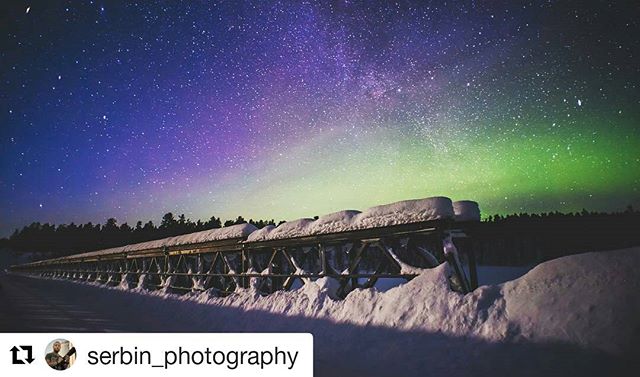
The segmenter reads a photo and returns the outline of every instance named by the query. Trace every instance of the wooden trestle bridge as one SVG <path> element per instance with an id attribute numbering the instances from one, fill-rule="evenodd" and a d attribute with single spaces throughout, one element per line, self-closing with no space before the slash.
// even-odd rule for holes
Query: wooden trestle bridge
<path id="1" fill-rule="evenodd" d="M 85 253 L 13 266 L 12 271 L 39 275 L 43 277 L 61 278 L 152 289 L 165 289 L 177 292 L 201 291 L 210 290 L 220 295 L 231 294 L 237 287 L 246 288 L 252 285 L 265 295 L 278 290 L 290 290 L 297 278 L 301 281 L 329 277 L 339 281 L 337 297 L 344 297 L 352 289 L 373 287 L 379 279 L 400 278 L 410 280 L 424 268 L 431 268 L 445 261 L 449 262 L 452 269 L 451 287 L 465 293 L 477 287 L 475 259 L 467 238 L 473 222 L 462 223 L 446 219 L 350 231 L 272 240 L 249 242 L 246 236 L 184 245 L 162 246 L 146 243 L 133 252 L 127 247 Z M 463 268 L 463 262 L 469 267 Z"/>

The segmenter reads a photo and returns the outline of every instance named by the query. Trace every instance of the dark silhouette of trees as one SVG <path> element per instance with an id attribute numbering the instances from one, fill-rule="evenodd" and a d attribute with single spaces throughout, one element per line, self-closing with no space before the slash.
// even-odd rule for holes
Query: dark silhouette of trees
<path id="1" fill-rule="evenodd" d="M 468 225 L 464 230 L 472 237 L 463 247 L 472 247 L 479 263 L 497 265 L 525 265 L 579 252 L 616 249 L 640 245 L 640 212 L 629 206 L 623 212 L 611 213 L 598 213 L 585 210 L 575 213 L 564 214 L 557 212 L 534 214 L 493 215 L 478 223 Z M 7 239 L 0 239 L 0 246 L 18 251 L 29 252 L 46 252 L 53 256 L 66 255 L 146 241 L 238 224 L 248 223 L 260 228 L 269 225 L 277 225 L 275 220 L 246 220 L 241 216 L 223 223 L 220 218 L 213 216 L 206 221 L 192 221 L 182 214 L 176 218 L 173 213 L 166 213 L 157 227 L 151 220 L 145 223 L 138 221 L 133 228 L 126 223 L 119 224 L 115 218 L 109 218 L 104 225 L 88 223 L 77 225 L 73 223 L 57 225 L 35 222 L 16 231 Z"/>
<path id="2" fill-rule="evenodd" d="M 241 216 L 239 216 L 234 220 L 229 220 L 225 221 L 224 225 L 225 227 L 235 225 L 246 223 L 248 222 Z"/>
<path id="3" fill-rule="evenodd" d="M 620 249 L 640 245 L 640 212 L 628 206 L 624 212 L 604 213 L 590 212 L 584 209 L 577 213 L 564 214 L 559 212 L 532 214 L 493 215 L 470 229 L 471 243 L 479 263 L 491 265 L 530 265 L 562 256 L 583 252 Z"/>
<path id="4" fill-rule="evenodd" d="M 268 225 L 276 225 L 275 220 L 273 219 L 267 221 L 263 220 L 259 220 L 255 221 L 252 219 L 251 220 L 250 218 L 249 223 L 257 227 L 258 228 L 262 228 Z"/>
<path id="5" fill-rule="evenodd" d="M 137 221 L 134 228 L 126 223 L 119 224 L 115 218 L 109 218 L 104 225 L 88 223 L 79 225 L 73 224 L 61 224 L 57 226 L 46 223 L 35 222 L 19 230 L 17 228 L 10 237 L 0 239 L 0 246 L 20 252 L 43 252 L 58 256 L 125 245 L 216 228 L 222 228 L 221 218 L 213 216 L 208 220 L 204 222 L 200 220 L 193 222 L 183 214 L 179 215 L 177 220 L 173 213 L 169 212 L 163 216 L 158 227 L 151 221 L 145 222 Z M 252 219 L 248 222 L 260 228 L 270 224 L 276 224 L 274 220 L 259 220 L 255 221 Z M 225 221 L 224 226 L 248 223 L 241 215 L 234 220 Z"/>
<path id="6" fill-rule="evenodd" d="M 212 216 L 208 221 L 204 223 L 205 230 L 206 229 L 221 228 L 222 226 L 222 224 L 220 218 L 216 218 L 215 216 Z"/>

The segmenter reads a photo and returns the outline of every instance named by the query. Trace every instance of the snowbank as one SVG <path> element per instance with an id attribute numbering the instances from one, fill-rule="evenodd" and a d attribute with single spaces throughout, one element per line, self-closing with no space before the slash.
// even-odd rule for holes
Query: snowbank
<path id="1" fill-rule="evenodd" d="M 640 246 L 632 249 L 569 256 L 541 264 L 520 278 L 500 285 L 486 285 L 467 295 L 451 292 L 447 286 L 448 266 L 444 265 L 425 271 L 410 282 L 380 292 L 374 289 L 356 290 L 340 302 L 331 298 L 337 287 L 334 280 L 323 278 L 290 292 L 279 292 L 263 298 L 254 289 L 240 290 L 236 294 L 221 299 L 206 292 L 179 296 L 162 291 L 148 291 L 140 288 L 108 287 L 93 282 L 63 281 L 54 282 L 17 276 L 2 280 L 4 291 L 17 293 L 2 302 L 1 310 L 22 303 L 31 309 L 33 301 L 62 303 L 58 320 L 56 316 L 40 328 L 41 322 L 15 318 L 11 330 L 49 331 L 58 323 L 68 329 L 69 307 L 84 311 L 82 316 L 73 316 L 74 331 L 221 332 L 310 332 L 314 334 L 315 376 L 349 375 L 364 376 L 528 376 L 567 375 L 590 376 L 635 375 L 640 338 L 639 309 L 640 276 L 636 272 L 640 262 Z M 21 280 L 33 281 L 23 287 L 10 288 Z"/>
<path id="2" fill-rule="evenodd" d="M 372 289 L 359 289 L 352 292 L 342 301 L 332 300 L 331 284 L 324 279 L 305 285 L 293 292 L 279 292 L 263 297 L 250 290 L 241 290 L 237 294 L 223 298 L 200 296 L 199 302 L 208 304 L 228 306 L 249 310 L 265 311 L 290 316 L 299 316 L 326 319 L 341 323 L 390 327 L 400 330 L 413 330 L 417 329 L 454 335 L 474 335 L 493 340 L 500 340 L 507 336 L 509 324 L 504 315 L 504 309 L 494 311 L 491 321 L 486 321 L 487 313 L 479 308 L 479 303 L 484 300 L 486 288 L 474 294 L 466 296 L 453 292 L 449 288 L 448 278 L 450 271 L 446 263 L 427 271 L 407 283 L 383 292 Z"/>
<path id="3" fill-rule="evenodd" d="M 482 286 L 472 293 L 464 295 L 451 291 L 448 286 L 449 267 L 445 264 L 424 272 L 409 282 L 383 292 L 372 289 L 361 289 L 353 291 L 342 301 L 333 300 L 335 283 L 326 278 L 304 285 L 296 291 L 288 292 L 281 291 L 264 297 L 252 289 L 240 290 L 236 294 L 223 298 L 210 296 L 207 292 L 192 296 L 175 296 L 160 292 L 137 291 L 149 295 L 156 295 L 249 312 L 257 311 L 292 317 L 306 317 L 362 326 L 376 326 L 408 331 L 418 330 L 460 337 L 470 337 L 492 342 L 512 341 L 553 342 L 565 343 L 620 356 L 628 356 L 639 339 L 640 317 L 640 278 L 635 270 L 640 264 L 640 248 L 616 251 L 584 254 L 560 258 L 541 264 L 520 278 L 500 285 Z"/>
<path id="4" fill-rule="evenodd" d="M 504 284 L 501 292 L 506 303 L 505 312 L 513 326 L 517 327 L 520 336 L 533 341 L 563 341 L 573 343 L 586 348 L 597 348 L 610 353 L 619 354 L 630 351 L 633 344 L 638 345 L 640 334 L 640 276 L 637 271 L 640 266 L 640 247 L 613 252 L 589 253 L 560 258 L 537 266 L 521 278 Z"/>

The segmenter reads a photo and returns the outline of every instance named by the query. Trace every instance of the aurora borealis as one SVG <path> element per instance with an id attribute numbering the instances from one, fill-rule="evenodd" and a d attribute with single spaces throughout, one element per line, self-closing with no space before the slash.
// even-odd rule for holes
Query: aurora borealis
<path id="1" fill-rule="evenodd" d="M 109 216 L 130 224 L 138 220 L 158 220 L 166 212 L 182 213 L 195 220 L 213 216 L 291 219 L 351 208 L 358 209 L 398 200 L 439 195 L 479 201 L 484 214 L 522 212 L 594 210 L 615 211 L 640 204 L 639 8 L 631 2 L 411 2 L 184 2 L 48 1 L 34 2 L 12 1 L 4 6 L 2 19 L 0 135 L 0 237 L 33 221 L 56 223 L 104 222 Z"/>

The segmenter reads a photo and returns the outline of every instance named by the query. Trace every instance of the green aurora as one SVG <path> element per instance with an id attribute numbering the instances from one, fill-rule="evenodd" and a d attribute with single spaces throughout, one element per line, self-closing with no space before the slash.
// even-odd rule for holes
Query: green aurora
<path id="1" fill-rule="evenodd" d="M 508 125 L 487 127 L 486 132 L 476 132 L 453 140 L 446 134 L 428 141 L 405 137 L 389 128 L 363 136 L 352 133 L 322 135 L 299 143 L 285 155 L 264 161 L 257 161 L 250 174 L 239 172 L 227 176 L 223 182 L 199 181 L 200 190 L 182 197 L 163 198 L 168 203 L 176 200 L 190 202 L 190 206 L 206 208 L 209 204 L 224 216 L 231 218 L 240 214 L 246 217 L 291 219 L 319 215 L 348 208 L 359 209 L 400 200 L 433 196 L 448 196 L 454 200 L 471 199 L 479 202 L 484 216 L 523 212 L 535 213 L 553 211 L 572 212 L 584 209 L 596 211 L 624 210 L 629 204 L 638 207 L 640 195 L 640 136 L 631 123 L 634 119 L 620 116 L 614 120 L 607 122 L 595 117 L 572 120 L 570 125 L 541 123 L 511 132 Z M 207 216 L 196 211 L 193 215 Z"/>

